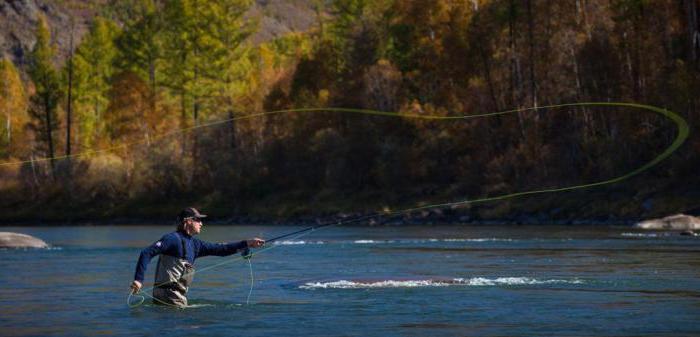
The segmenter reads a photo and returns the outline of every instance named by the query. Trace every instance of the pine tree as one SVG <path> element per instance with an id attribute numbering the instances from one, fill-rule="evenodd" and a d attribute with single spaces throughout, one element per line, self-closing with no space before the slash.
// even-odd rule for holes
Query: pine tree
<path id="1" fill-rule="evenodd" d="M 227 118 L 233 119 L 236 111 L 235 102 L 236 98 L 246 95 L 248 90 L 253 90 L 256 86 L 249 76 L 255 67 L 250 57 L 251 48 L 247 47 L 244 42 L 253 32 L 254 26 L 245 22 L 243 16 L 250 5 L 251 0 L 227 0 L 218 2 L 218 6 L 211 7 L 211 16 L 219 18 L 218 29 L 214 30 L 213 37 L 217 44 L 218 55 L 215 55 L 213 78 L 216 82 L 215 86 L 219 96 L 219 101 L 227 112 Z M 230 144 L 234 149 L 236 141 L 236 128 L 233 121 L 231 121 L 230 132 Z"/>
<path id="2" fill-rule="evenodd" d="M 29 74 L 35 86 L 35 93 L 30 97 L 29 112 L 33 122 L 28 127 L 34 131 L 38 145 L 38 149 L 42 151 L 50 158 L 51 171 L 54 175 L 55 165 L 54 161 L 55 153 L 54 147 L 55 141 L 53 132 L 59 125 L 57 114 L 58 103 L 61 97 L 60 82 L 57 71 L 52 63 L 54 51 L 50 44 L 50 34 L 45 20 L 42 16 L 38 22 L 36 33 L 37 41 L 29 57 L 30 63 Z"/>
<path id="3" fill-rule="evenodd" d="M 189 120 L 195 125 L 199 124 L 204 114 L 210 111 L 207 105 L 233 83 L 236 70 L 232 68 L 236 61 L 243 55 L 239 47 L 250 33 L 251 28 L 243 23 L 242 16 L 251 4 L 251 0 L 172 0 L 166 7 L 165 19 L 166 25 L 164 51 L 167 56 L 165 69 L 166 79 L 165 84 L 176 95 L 180 97 L 181 107 L 181 121 L 184 126 L 190 125 Z M 193 137 L 192 158 L 197 161 L 197 133 Z"/>
<path id="4" fill-rule="evenodd" d="M 76 51 L 74 63 L 75 71 L 74 77 L 75 97 L 80 124 L 79 126 L 80 142 L 83 147 L 90 148 L 95 140 L 96 135 L 99 134 L 103 120 L 103 115 L 109 103 L 110 82 L 114 72 L 113 62 L 118 52 L 113 42 L 119 31 L 115 23 L 105 18 L 97 17 L 93 22 L 88 33 Z"/>
<path id="5" fill-rule="evenodd" d="M 136 0 L 131 8 L 133 13 L 126 20 L 124 31 L 115 41 L 118 52 L 115 62 L 117 68 L 116 72 L 132 72 L 144 79 L 148 79 L 151 95 L 149 99 L 152 111 L 156 109 L 156 96 L 158 92 L 158 82 L 161 78 L 160 74 L 162 65 L 163 23 L 159 9 L 154 0 Z"/>

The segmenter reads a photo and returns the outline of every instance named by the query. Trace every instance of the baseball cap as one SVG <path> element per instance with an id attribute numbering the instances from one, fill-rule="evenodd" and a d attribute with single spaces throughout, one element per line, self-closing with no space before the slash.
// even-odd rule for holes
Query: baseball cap
<path id="1" fill-rule="evenodd" d="M 193 207 L 187 207 L 180 212 L 177 217 L 178 221 L 183 221 L 184 219 L 191 218 L 195 218 L 199 219 L 207 217 L 207 215 L 203 214 L 201 214 L 198 210 Z"/>

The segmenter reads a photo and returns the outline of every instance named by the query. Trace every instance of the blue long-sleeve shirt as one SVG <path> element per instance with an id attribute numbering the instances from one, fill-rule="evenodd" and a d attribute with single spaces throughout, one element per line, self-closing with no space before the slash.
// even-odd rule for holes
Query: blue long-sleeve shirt
<path id="1" fill-rule="evenodd" d="M 196 258 L 207 256 L 226 256 L 234 254 L 238 251 L 247 247 L 247 241 L 234 242 L 222 244 L 223 243 L 213 243 L 200 240 L 180 231 L 165 234 L 162 238 L 143 250 L 140 255 L 136 268 L 134 279 L 143 283 L 145 273 L 148 265 L 152 258 L 160 254 L 183 258 L 193 264 Z M 183 251 L 183 239 L 185 244 L 186 255 Z"/>

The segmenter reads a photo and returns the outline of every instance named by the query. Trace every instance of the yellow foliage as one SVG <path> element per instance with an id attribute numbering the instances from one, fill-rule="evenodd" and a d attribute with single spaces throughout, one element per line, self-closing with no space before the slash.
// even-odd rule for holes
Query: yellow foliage
<path id="1" fill-rule="evenodd" d="M 3 121 L 0 124 L 0 156 L 7 158 L 10 156 L 20 156 L 25 152 L 27 143 L 26 134 L 22 132 L 24 125 L 28 122 L 28 117 L 26 113 L 27 107 L 27 96 L 18 72 L 13 63 L 5 58 L 0 61 L 0 117 Z"/>
<path id="2" fill-rule="evenodd" d="M 318 102 L 320 106 L 325 106 L 327 105 L 330 94 L 329 90 L 325 89 L 320 89 L 318 95 Z"/>
<path id="3" fill-rule="evenodd" d="M 88 193 L 93 197 L 105 197 L 112 198 L 125 193 L 128 185 L 128 176 L 127 165 L 124 160 L 114 154 L 105 154 L 87 159 L 87 169 L 79 178 L 79 185 L 89 187 Z"/>

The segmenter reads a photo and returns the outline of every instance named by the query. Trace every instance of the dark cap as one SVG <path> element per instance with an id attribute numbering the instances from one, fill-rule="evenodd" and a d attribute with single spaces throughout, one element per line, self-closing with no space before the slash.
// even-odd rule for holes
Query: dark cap
<path id="1" fill-rule="evenodd" d="M 207 215 L 202 214 L 196 209 L 192 207 L 189 207 L 184 209 L 179 213 L 177 217 L 178 221 L 182 221 L 188 218 L 195 218 L 199 219 L 207 217 Z"/>

